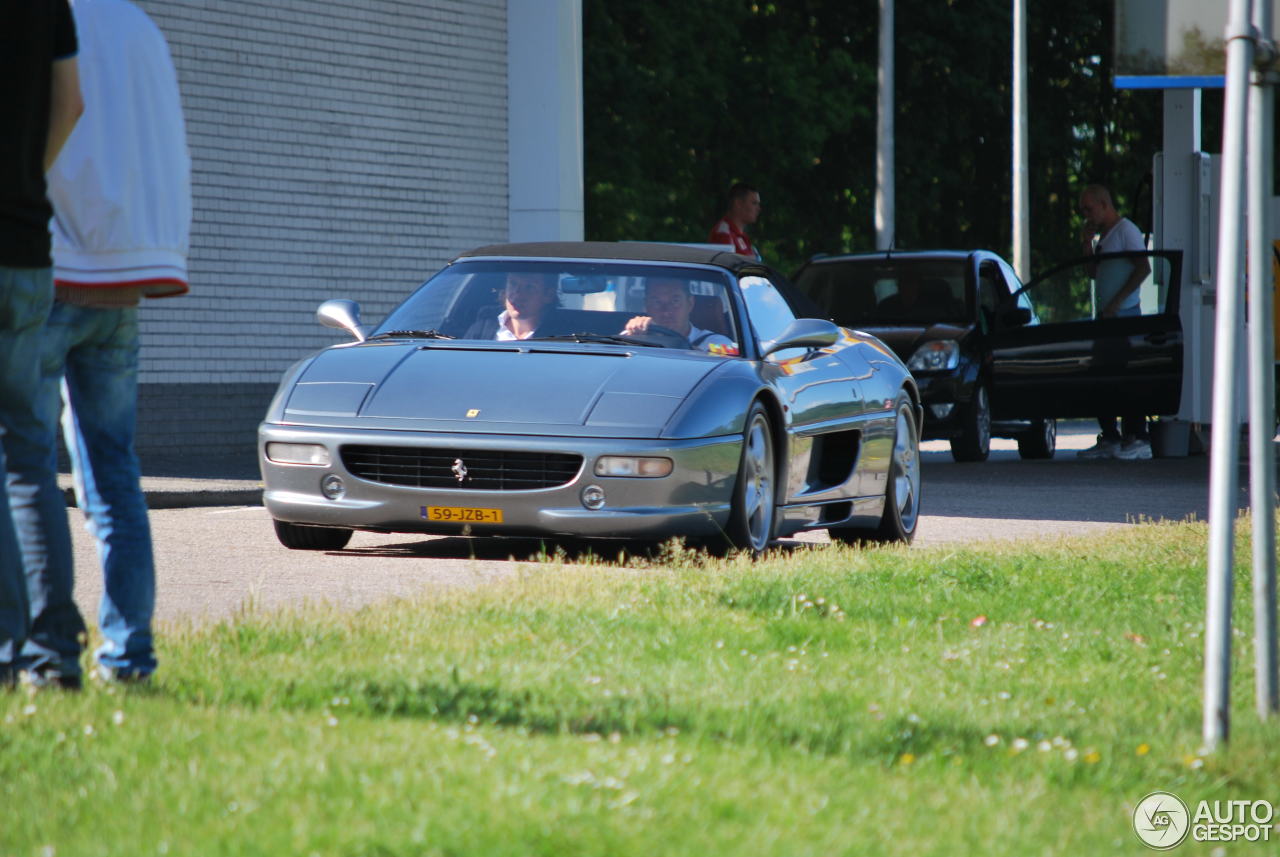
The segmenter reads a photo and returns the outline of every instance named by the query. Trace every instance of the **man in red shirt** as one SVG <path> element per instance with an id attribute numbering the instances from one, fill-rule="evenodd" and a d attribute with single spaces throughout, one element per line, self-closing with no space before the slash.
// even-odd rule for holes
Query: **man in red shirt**
<path id="1" fill-rule="evenodd" d="M 734 253 L 755 258 L 759 256 L 745 232 L 745 227 L 757 222 L 761 209 L 760 194 L 756 189 L 742 182 L 737 182 L 731 187 L 729 193 L 728 210 L 712 229 L 708 240 L 711 243 L 732 245 Z"/>

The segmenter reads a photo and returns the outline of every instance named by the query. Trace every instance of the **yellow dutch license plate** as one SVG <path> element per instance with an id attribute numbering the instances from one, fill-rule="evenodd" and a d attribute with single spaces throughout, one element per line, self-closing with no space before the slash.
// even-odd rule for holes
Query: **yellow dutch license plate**
<path id="1" fill-rule="evenodd" d="M 480 523 L 499 524 L 503 522 L 503 513 L 501 509 L 492 508 L 427 506 L 421 508 L 421 516 L 425 519 L 431 521 L 465 523 Z"/>

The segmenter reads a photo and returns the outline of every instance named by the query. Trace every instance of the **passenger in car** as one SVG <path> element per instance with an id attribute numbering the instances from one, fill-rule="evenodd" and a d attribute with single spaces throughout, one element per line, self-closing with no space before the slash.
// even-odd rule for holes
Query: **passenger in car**
<path id="1" fill-rule="evenodd" d="M 876 306 L 877 314 L 883 317 L 904 320 L 953 320 L 963 315 L 963 304 L 954 297 L 949 283 L 943 278 L 922 278 L 915 274 L 905 274 L 897 282 L 898 291 L 882 300 Z"/>
<path id="2" fill-rule="evenodd" d="M 468 329 L 463 338 L 511 341 L 528 339 L 536 335 L 539 327 L 544 327 L 554 316 L 558 301 L 557 289 L 553 278 L 548 274 L 524 272 L 514 272 L 507 275 L 503 295 L 504 309 L 496 315 L 479 319 Z"/>
<path id="3" fill-rule="evenodd" d="M 911 318 L 921 307 L 921 284 L 918 276 L 908 273 L 900 277 L 897 282 L 897 291 L 878 302 L 876 309 L 879 315 L 901 318 Z"/>
<path id="4" fill-rule="evenodd" d="M 654 278 L 646 281 L 645 304 L 646 315 L 638 315 L 628 321 L 622 335 L 634 335 L 642 333 L 654 326 L 670 329 L 686 338 L 694 349 L 722 354 L 737 353 L 735 343 L 726 336 L 693 325 L 689 318 L 696 302 L 687 281 L 670 278 Z"/>

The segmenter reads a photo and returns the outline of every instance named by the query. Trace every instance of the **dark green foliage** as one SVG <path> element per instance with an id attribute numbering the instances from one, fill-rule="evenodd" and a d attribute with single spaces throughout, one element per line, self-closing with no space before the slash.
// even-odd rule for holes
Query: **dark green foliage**
<path id="1" fill-rule="evenodd" d="M 784 4 L 725 0 L 675 4 L 620 0 L 585 0 L 586 234 L 590 238 L 701 241 L 724 208 L 724 192 L 735 179 L 759 186 L 765 209 L 754 235 L 767 259 L 786 271 L 816 252 L 870 249 L 874 243 L 874 197 L 879 8 L 874 0 L 801 0 Z M 1010 253 L 1011 13 L 1007 0 L 897 0 L 896 245 L 902 247 L 983 247 Z M 1084 0 L 1074 4 L 1032 3 L 1028 13 L 1030 175 L 1034 265 L 1037 269 L 1077 251 L 1077 190 L 1093 180 L 1108 184 L 1142 228 L 1150 229 L 1150 190 L 1141 190 L 1161 137 L 1160 93 L 1117 91 L 1111 86 L 1111 0 Z"/>

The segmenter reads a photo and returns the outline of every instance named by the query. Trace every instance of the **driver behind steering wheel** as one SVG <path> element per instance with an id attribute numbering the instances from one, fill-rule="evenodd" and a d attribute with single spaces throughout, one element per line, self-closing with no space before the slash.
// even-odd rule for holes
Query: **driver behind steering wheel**
<path id="1" fill-rule="evenodd" d="M 646 281 L 645 308 L 646 315 L 638 315 L 628 321 L 621 335 L 633 335 L 645 333 L 651 328 L 666 328 L 684 337 L 689 343 L 689 347 L 706 352 L 714 350 L 720 353 L 736 353 L 736 347 L 732 340 L 720 334 L 697 327 L 691 323 L 690 316 L 696 301 L 686 280 L 671 278 L 652 278 Z"/>

